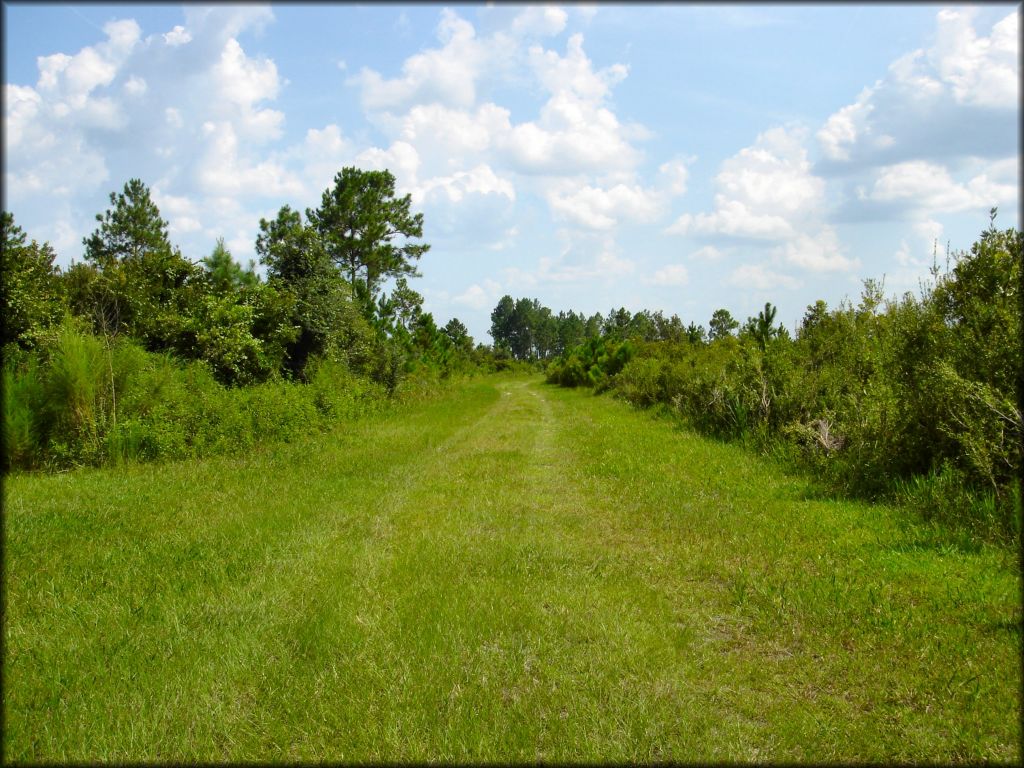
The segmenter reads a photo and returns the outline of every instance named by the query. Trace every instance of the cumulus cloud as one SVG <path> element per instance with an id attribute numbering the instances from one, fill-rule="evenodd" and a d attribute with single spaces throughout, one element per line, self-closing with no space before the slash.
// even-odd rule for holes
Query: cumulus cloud
<path id="1" fill-rule="evenodd" d="M 486 103 L 473 110 L 452 109 L 436 102 L 414 106 L 395 122 L 400 140 L 417 147 L 423 156 L 433 159 L 433 166 L 439 171 L 460 168 L 489 154 L 493 147 L 496 137 L 507 135 L 511 128 L 510 111 L 491 103 Z"/>
<path id="2" fill-rule="evenodd" d="M 557 217 L 582 227 L 598 230 L 612 229 L 621 220 L 630 220 L 641 223 L 648 223 L 657 219 L 664 211 L 666 200 L 655 191 L 647 190 L 637 185 L 618 184 L 608 189 L 589 186 L 573 190 L 570 182 L 570 191 L 549 191 L 548 202 Z"/>
<path id="3" fill-rule="evenodd" d="M 299 146 L 291 148 L 285 155 L 302 167 L 301 175 L 307 190 L 319 192 L 327 188 L 333 181 L 335 175 L 343 167 L 351 162 L 354 149 L 350 141 L 345 138 L 339 126 L 332 123 L 321 129 L 311 128 L 307 130 L 304 140 Z"/>
<path id="4" fill-rule="evenodd" d="M 612 87 L 627 76 L 629 70 L 619 63 L 597 71 L 583 49 L 583 36 L 577 32 L 569 38 L 565 57 L 536 45 L 529 50 L 529 60 L 534 76 L 551 95 L 540 111 L 539 119 L 515 125 L 509 134 L 500 138 L 500 144 L 510 162 L 522 173 L 562 174 L 615 171 L 635 168 L 641 156 L 629 141 L 644 134 L 630 125 L 623 125 L 605 103 Z"/>
<path id="5" fill-rule="evenodd" d="M 365 67 L 348 81 L 360 88 L 363 107 L 369 111 L 385 111 L 407 108 L 416 103 L 438 102 L 449 106 L 470 107 L 476 100 L 476 84 L 488 59 L 494 53 L 476 37 L 474 26 L 450 9 L 443 9 L 436 35 L 443 46 L 413 55 L 404 62 L 401 77 L 385 79 L 377 72 Z"/>
<path id="6" fill-rule="evenodd" d="M 396 141 L 386 150 L 375 147 L 371 147 L 358 154 L 355 159 L 355 166 L 369 170 L 390 170 L 396 178 L 397 191 L 402 194 L 418 192 L 418 173 L 421 163 L 421 158 L 415 147 L 405 141 Z"/>
<path id="7" fill-rule="evenodd" d="M 186 44 L 192 40 L 191 34 L 182 25 L 176 25 L 170 32 L 163 34 L 163 38 L 166 44 L 173 47 Z"/>
<path id="8" fill-rule="evenodd" d="M 461 293 L 452 298 L 452 302 L 479 311 L 496 305 L 502 294 L 502 287 L 500 283 L 490 279 L 486 279 L 479 283 L 474 283 Z"/>
<path id="9" fill-rule="evenodd" d="M 500 219 L 508 212 L 495 199 L 485 205 L 481 196 L 496 196 L 513 203 L 520 185 L 540 194 L 557 220 L 585 229 L 610 231 L 626 220 L 645 224 L 665 214 L 669 199 L 686 191 L 689 158 L 674 158 L 662 163 L 651 184 L 643 184 L 636 172 L 642 156 L 633 143 L 648 136 L 644 127 L 619 121 L 609 103 L 612 88 L 626 77 L 629 70 L 619 63 L 597 68 L 586 54 L 582 34 L 569 35 L 563 52 L 519 41 L 519 37 L 555 35 L 564 30 L 569 15 L 555 7 L 532 6 L 507 19 L 506 28 L 481 37 L 472 24 L 453 11 L 443 11 L 437 34 L 441 47 L 425 50 L 403 61 L 399 76 L 390 78 L 365 69 L 348 83 L 358 86 L 367 115 L 392 138 L 392 149 L 369 148 L 359 159 L 380 165 L 396 146 L 403 145 L 417 156 L 416 173 L 405 173 L 405 187 L 417 202 L 431 208 L 441 230 L 457 208 L 464 227 L 469 207 Z M 535 119 L 513 122 L 509 109 L 481 98 L 480 82 L 503 73 L 519 84 L 525 76 L 547 95 Z M 445 202 L 450 210 L 436 210 Z"/>
<path id="10" fill-rule="evenodd" d="M 236 36 L 273 18 L 268 7 L 186 7 L 186 24 L 144 38 L 137 22 L 131 19 L 112 20 L 103 27 L 104 39 L 75 53 L 57 53 L 39 58 L 36 84 L 5 86 L 5 180 L 10 201 L 22 207 L 57 195 L 76 198 L 78 205 L 59 210 L 92 209 L 105 205 L 106 192 L 134 176 L 163 189 L 167 201 L 190 197 L 198 203 L 191 213 L 168 211 L 175 234 L 202 233 L 223 211 L 203 196 L 255 198 L 302 192 L 303 182 L 271 153 L 253 151 L 254 144 L 280 138 L 284 115 L 266 105 L 278 97 L 282 82 L 271 59 L 249 57 Z M 40 237 L 61 237 L 71 228 L 95 226 L 90 220 L 52 218 L 41 226 Z M 78 248 L 85 230 L 70 240 Z M 247 228 L 252 238 L 258 217 Z"/>
<path id="11" fill-rule="evenodd" d="M 825 184 L 823 180 L 813 175 L 802 140 L 802 131 L 774 128 L 759 135 L 753 146 L 745 148 L 724 162 L 716 179 L 715 210 L 705 213 L 682 215 L 665 231 L 670 234 L 726 235 L 740 237 L 775 240 L 796 236 L 798 224 L 821 214 Z"/>
<path id="12" fill-rule="evenodd" d="M 922 161 L 910 161 L 883 167 L 878 173 L 868 198 L 875 201 L 903 203 L 910 207 L 936 212 L 956 212 L 974 209 L 982 209 L 1016 200 L 1018 188 L 1012 179 L 1004 176 L 1007 163 L 996 164 L 988 172 L 977 175 L 964 184 L 955 182 L 947 168 L 939 164 Z"/>
<path id="13" fill-rule="evenodd" d="M 511 28 L 514 33 L 550 36 L 559 34 L 565 28 L 569 15 L 559 7 L 547 5 L 535 5 L 527 8 L 523 11 L 513 20 Z"/>
<path id="14" fill-rule="evenodd" d="M 646 283 L 654 285 L 675 287 L 687 285 L 689 281 L 689 276 L 687 268 L 681 264 L 670 264 L 655 271 L 653 275 L 645 280 Z"/>
<path id="15" fill-rule="evenodd" d="M 787 263 L 811 272 L 850 272 L 860 266 L 860 261 L 846 256 L 834 230 L 829 227 L 823 227 L 813 234 L 801 233 L 782 245 L 774 249 L 774 253 Z"/>
<path id="16" fill-rule="evenodd" d="M 276 99 L 280 86 L 276 65 L 269 59 L 254 60 L 248 57 L 237 40 L 231 37 L 226 42 L 219 58 L 211 73 L 217 96 L 222 104 L 234 106 L 237 111 L 236 125 L 251 138 L 257 140 L 266 140 L 280 137 L 285 115 L 281 111 L 256 107 L 261 101 Z"/>
<path id="17" fill-rule="evenodd" d="M 562 251 L 539 262 L 534 274 L 547 281 L 601 278 L 629 273 L 634 265 L 615 246 L 615 229 L 623 223 L 649 223 L 667 214 L 669 201 L 687 191 L 689 158 L 671 158 L 641 175 L 642 154 L 636 145 L 650 135 L 642 126 L 620 120 L 611 102 L 612 90 L 629 75 L 623 63 L 597 64 L 586 53 L 582 34 L 566 34 L 571 20 L 590 19 L 593 9 L 538 6 L 515 9 L 497 29 L 483 36 L 453 9 L 440 11 L 435 45 L 407 58 L 393 74 L 364 69 L 350 79 L 367 118 L 384 132 L 385 141 L 368 143 L 334 123 L 306 128 L 304 135 L 283 145 L 287 119 L 277 103 L 288 84 L 274 59 L 253 53 L 246 37 L 274 20 L 269 6 L 188 5 L 181 23 L 146 33 L 131 18 L 108 22 L 99 43 L 39 58 L 37 82 L 5 86 L 6 180 L 12 201 L 74 196 L 80 203 L 67 209 L 102 210 L 107 193 L 134 175 L 148 183 L 185 250 L 212 232 L 241 247 L 236 257 L 251 255 L 257 222 L 277 205 L 312 203 L 344 164 L 394 172 L 400 194 L 411 193 L 437 243 L 497 253 L 519 238 L 512 216 L 524 194 L 538 194 L 554 218 L 579 232 L 561 235 Z M 511 111 L 487 96 L 493 84 L 533 87 L 535 111 L 514 122 Z M 43 236 L 90 227 L 90 221 L 54 220 Z"/>
<path id="18" fill-rule="evenodd" d="M 462 171 L 446 177 L 435 177 L 424 182 L 419 186 L 414 197 L 421 199 L 436 195 L 442 195 L 452 202 L 460 202 L 469 194 L 502 196 L 511 202 L 515 200 L 515 190 L 510 180 L 499 177 L 487 164 L 481 164 L 468 171 Z"/>
<path id="19" fill-rule="evenodd" d="M 255 161 L 243 159 L 235 127 L 229 122 L 206 122 L 203 126 L 203 131 L 209 138 L 205 155 L 199 166 L 198 177 L 200 188 L 205 193 L 218 196 L 287 198 L 302 195 L 305 189 L 299 178 L 281 164 L 272 160 Z"/>
<path id="20" fill-rule="evenodd" d="M 764 254 L 774 262 L 789 265 L 805 272 L 851 272 L 860 266 L 860 261 L 847 256 L 835 230 L 827 223 L 826 182 L 813 173 L 804 143 L 807 134 L 801 129 L 774 128 L 758 136 L 755 143 L 725 161 L 715 179 L 715 209 L 709 212 L 683 215 L 664 231 L 669 234 L 739 238 L 768 245 Z M 758 265 L 746 265 L 738 274 L 758 286 L 796 287 L 793 279 Z M 723 253 L 710 244 L 693 255 L 716 260 Z"/>
<path id="21" fill-rule="evenodd" d="M 830 116 L 816 135 L 824 156 L 821 170 L 835 173 L 915 159 L 940 159 L 980 153 L 997 157 L 1014 151 L 1020 99 L 1019 42 L 1019 11 L 1015 8 L 985 36 L 978 34 L 973 25 L 975 10 L 942 10 L 936 14 L 936 35 L 931 46 L 913 51 L 892 62 L 885 76 L 861 92 L 855 101 Z"/>
<path id="22" fill-rule="evenodd" d="M 702 247 L 690 254 L 690 258 L 694 260 L 709 261 L 717 261 L 721 259 L 724 254 L 722 250 L 711 245 L 707 245 Z"/>

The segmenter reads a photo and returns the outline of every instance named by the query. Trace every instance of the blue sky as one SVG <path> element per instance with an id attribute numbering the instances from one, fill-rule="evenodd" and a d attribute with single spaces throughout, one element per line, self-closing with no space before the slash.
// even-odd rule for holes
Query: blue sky
<path id="1" fill-rule="evenodd" d="M 864 278 L 883 278 L 888 295 L 917 290 L 938 248 L 968 249 L 998 205 L 1000 227 L 1019 226 L 1019 5 L 502 5 L 49 5 L 7 3 L 5 7 L 4 205 L 32 237 L 54 244 L 62 266 L 81 258 L 82 242 L 113 192 L 134 176 L 148 184 L 183 254 L 198 261 L 222 235 L 237 260 L 253 259 L 258 222 L 283 206 L 314 207 L 336 172 L 346 165 L 390 169 L 425 217 L 425 240 L 431 244 L 415 285 L 440 324 L 459 316 L 477 340 L 488 342 L 489 313 L 503 294 L 533 297 L 555 310 L 657 309 L 704 325 L 719 306 L 743 320 L 771 300 L 791 329 L 814 300 L 857 299 Z"/>

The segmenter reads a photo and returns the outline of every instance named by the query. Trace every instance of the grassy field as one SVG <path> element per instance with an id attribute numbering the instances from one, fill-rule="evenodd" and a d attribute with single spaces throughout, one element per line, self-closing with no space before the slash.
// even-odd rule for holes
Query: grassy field
<path id="1" fill-rule="evenodd" d="M 350 425 L 334 434 L 234 458 L 7 479 L 5 488 L 4 757 L 7 761 L 231 760 L 446 761 L 1020 761 L 1021 579 L 1016 552 L 958 540 L 912 524 L 891 508 L 824 499 L 809 484 L 738 448 L 698 438 L 609 399 L 543 385 L 536 379 L 496 378 L 462 385 L 442 399 Z"/>

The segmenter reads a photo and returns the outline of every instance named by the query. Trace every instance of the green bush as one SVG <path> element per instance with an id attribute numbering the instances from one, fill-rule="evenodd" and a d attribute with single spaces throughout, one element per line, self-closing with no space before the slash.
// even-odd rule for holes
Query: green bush
<path id="1" fill-rule="evenodd" d="M 968 253 L 956 254 L 954 269 L 923 288 L 922 293 L 885 301 L 880 284 L 867 280 L 858 306 L 845 303 L 831 312 L 822 301 L 810 307 L 794 340 L 787 333 L 723 335 L 706 344 L 700 338 L 617 347 L 611 339 L 592 339 L 548 365 L 547 380 L 557 385 L 608 388 L 634 405 L 666 407 L 699 432 L 721 438 L 739 440 L 798 463 L 841 492 L 873 498 L 900 498 L 929 518 L 960 524 L 974 531 L 1020 531 L 1019 488 L 1024 427 L 1015 389 L 1022 377 L 1021 322 L 1021 233 L 988 229 Z"/>
<path id="2" fill-rule="evenodd" d="M 259 441 L 290 440 L 381 409 L 388 399 L 384 386 L 353 373 L 339 361 L 318 361 L 308 384 L 276 378 L 247 387 L 225 387 L 205 361 L 181 362 L 169 354 L 145 352 L 138 344 L 125 338 L 103 341 L 69 320 L 34 353 L 6 365 L 3 371 L 6 469 L 60 468 L 141 460 L 181 459 L 247 449 Z"/>

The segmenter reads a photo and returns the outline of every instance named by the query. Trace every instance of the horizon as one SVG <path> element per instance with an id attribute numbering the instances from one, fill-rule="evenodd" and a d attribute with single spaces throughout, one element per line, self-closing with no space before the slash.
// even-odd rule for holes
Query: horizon
<path id="1" fill-rule="evenodd" d="M 997 228 L 1019 227 L 1019 4 L 969 6 L 720 6 L 244 5 L 42 5 L 5 3 L 4 207 L 31 238 L 52 243 L 62 268 L 81 258 L 81 241 L 129 177 L 144 180 L 169 227 L 170 240 L 193 262 L 209 254 L 222 236 L 237 262 L 252 260 L 258 224 L 282 207 L 313 208 L 341 167 L 388 168 L 424 218 L 424 241 L 431 245 L 412 284 L 439 325 L 458 316 L 477 342 L 489 343 L 490 313 L 502 295 L 535 298 L 556 312 L 660 311 L 706 327 L 713 311 L 723 307 L 741 322 L 770 301 L 792 331 L 810 303 L 857 301 L 864 279 L 884 280 L 886 297 L 917 291 L 937 255 L 969 249 L 998 207 Z"/>

